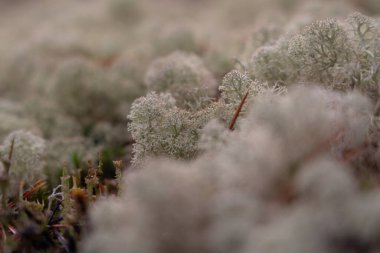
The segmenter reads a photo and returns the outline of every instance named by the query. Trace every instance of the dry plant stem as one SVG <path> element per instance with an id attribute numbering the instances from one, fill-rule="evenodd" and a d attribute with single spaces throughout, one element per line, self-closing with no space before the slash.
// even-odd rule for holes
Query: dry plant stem
<path id="1" fill-rule="evenodd" d="M 46 182 L 44 179 L 40 179 L 42 180 L 39 180 L 28 190 L 24 192 L 22 192 L 24 182 L 23 181 L 21 185 L 20 183 L 20 193 L 19 200 L 17 201 L 27 200 L 31 197 L 30 196 L 45 186 L 46 186 Z M 13 201 L 8 203 L 8 208 L 15 208 L 16 206 L 16 202 Z"/>
<path id="2" fill-rule="evenodd" d="M 248 90 L 242 99 L 237 109 L 236 110 L 234 115 L 229 125 L 229 130 L 233 131 L 238 117 L 239 117 L 241 111 L 246 101 L 249 94 Z"/>
<path id="3" fill-rule="evenodd" d="M 68 224 L 69 222 L 68 216 L 69 216 L 70 211 L 71 207 L 70 202 L 70 177 L 68 173 L 67 163 L 64 163 L 63 167 L 63 171 L 61 179 L 62 190 L 63 196 L 63 208 L 62 213 L 64 221 L 64 224 Z"/>
<path id="4" fill-rule="evenodd" d="M 88 171 L 85 181 L 87 188 L 87 193 L 90 198 L 94 193 L 94 190 L 96 191 L 95 193 L 97 194 L 99 193 L 98 189 L 99 183 L 99 179 L 98 177 L 102 171 L 100 169 L 101 164 L 98 168 L 97 168 L 93 166 L 91 161 L 88 161 Z"/>

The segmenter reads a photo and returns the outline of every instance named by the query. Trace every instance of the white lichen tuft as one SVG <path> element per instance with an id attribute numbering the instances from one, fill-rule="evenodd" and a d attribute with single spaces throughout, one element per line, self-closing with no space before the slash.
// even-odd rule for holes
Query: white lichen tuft
<path id="1" fill-rule="evenodd" d="M 131 133 L 133 138 L 136 142 L 134 145 L 134 160 L 136 161 L 146 156 L 155 156 L 168 155 L 177 158 L 193 158 L 197 150 L 197 141 L 198 137 L 197 128 L 198 130 L 197 119 L 190 112 L 178 108 L 175 104 L 175 99 L 169 94 L 159 94 L 152 92 L 146 96 L 138 99 L 132 104 L 131 111 L 128 117 L 131 121 L 128 128 Z"/>
<path id="2" fill-rule="evenodd" d="M 207 104 L 214 95 L 216 91 L 216 82 L 211 73 L 209 72 L 200 58 L 194 54 L 186 53 L 178 51 L 170 54 L 170 55 L 157 59 L 149 66 L 145 78 L 146 85 L 150 91 L 163 92 L 170 92 L 176 100 L 178 106 L 187 109 L 195 109 L 200 108 Z"/>
<path id="3" fill-rule="evenodd" d="M 331 78 L 331 71 L 334 66 L 348 63 L 352 56 L 351 46 L 348 37 L 348 35 L 342 24 L 333 19 L 329 19 L 325 20 L 317 21 L 306 27 L 303 32 L 293 37 L 289 44 L 289 53 L 291 58 L 297 63 L 300 68 L 300 75 L 304 78 L 310 81 L 328 82 Z"/>
<path id="4" fill-rule="evenodd" d="M 28 185 L 34 184 L 36 181 L 45 177 L 43 170 L 44 164 L 43 158 L 46 146 L 45 141 L 41 138 L 32 134 L 32 133 L 22 130 L 12 132 L 8 135 L 0 147 L 0 154 L 3 159 L 7 159 L 8 158 L 13 142 L 13 148 L 12 157 L 10 161 L 11 164 L 9 174 L 11 188 L 13 193 L 17 192 L 20 183 L 24 182 Z"/>
<path id="5" fill-rule="evenodd" d="M 262 82 L 268 82 L 272 84 L 288 85 L 295 80 L 298 71 L 295 67 L 295 63 L 290 57 L 288 50 L 288 42 L 284 39 L 280 39 L 276 44 L 272 45 L 265 45 L 256 50 L 253 54 L 250 60 L 249 65 L 250 71 L 254 77 Z"/>
<path id="6" fill-rule="evenodd" d="M 89 127 L 94 123 L 101 120 L 114 120 L 119 117 L 118 112 L 119 100 L 121 100 L 126 92 L 122 83 L 114 80 L 100 67 L 89 61 L 82 59 L 72 59 L 64 62 L 58 69 L 54 80 L 52 92 L 60 109 L 65 113 L 72 117 L 84 127 Z"/>

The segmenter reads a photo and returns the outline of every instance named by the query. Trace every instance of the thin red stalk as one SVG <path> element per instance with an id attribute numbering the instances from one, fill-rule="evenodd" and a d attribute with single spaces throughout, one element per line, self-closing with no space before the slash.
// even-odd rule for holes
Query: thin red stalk
<path id="1" fill-rule="evenodd" d="M 233 131 L 234 129 L 235 123 L 236 125 L 237 118 L 238 118 L 245 103 L 249 94 L 248 90 L 242 99 L 237 109 L 236 110 L 234 115 L 229 125 L 229 130 Z"/>
<path id="2" fill-rule="evenodd" d="M 51 225 L 48 225 L 49 228 L 67 228 L 67 225 L 63 224 L 55 224 Z"/>
<path id="3" fill-rule="evenodd" d="M 30 196 L 46 185 L 46 183 L 44 179 L 40 179 L 42 180 L 39 180 L 32 186 L 30 190 L 25 191 L 23 194 L 23 199 L 29 199 Z M 13 202 L 8 203 L 8 207 L 10 208 L 14 208 L 16 207 L 16 203 L 12 201 Z"/>

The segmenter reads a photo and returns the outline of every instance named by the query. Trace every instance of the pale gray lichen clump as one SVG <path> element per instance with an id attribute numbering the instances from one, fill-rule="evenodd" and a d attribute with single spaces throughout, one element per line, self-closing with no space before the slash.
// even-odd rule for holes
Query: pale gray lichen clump
<path id="1" fill-rule="evenodd" d="M 267 97 L 258 98 L 253 109 L 243 124 L 243 128 L 251 129 L 253 124 L 258 125 L 272 131 L 274 135 L 278 135 L 279 140 L 283 140 L 286 143 L 294 143 L 294 145 L 287 147 L 288 158 L 291 159 L 308 154 L 312 154 L 319 145 L 324 149 L 323 143 L 336 139 L 337 143 L 343 142 L 350 147 L 364 142 L 370 127 L 370 116 L 373 112 L 373 105 L 369 102 L 367 98 L 358 94 L 351 94 L 345 95 L 337 93 L 329 93 L 324 90 L 313 87 L 311 88 L 301 87 L 292 91 L 291 95 L 280 97 L 267 96 Z M 293 146 L 295 149 L 293 153 Z"/>
<path id="2" fill-rule="evenodd" d="M 122 94 L 123 90 L 108 78 L 104 70 L 98 66 L 88 61 L 81 59 L 73 59 L 64 63 L 58 68 L 53 89 L 53 93 L 61 109 L 66 113 L 77 120 L 78 122 L 87 127 L 98 120 L 111 120 L 115 118 L 115 114 L 117 111 L 117 100 Z"/>
<path id="3" fill-rule="evenodd" d="M 193 158 L 196 152 L 196 142 L 198 138 L 197 128 L 199 124 L 197 118 L 188 111 L 178 108 L 175 104 L 175 100 L 170 94 L 166 93 L 159 94 L 152 92 L 145 97 L 140 98 L 135 101 L 132 106 L 130 115 L 127 117 L 132 121 L 129 125 L 129 130 L 136 141 L 134 145 L 134 159 L 138 160 L 147 155 L 157 156 L 166 154 L 178 158 Z"/>
<path id="4" fill-rule="evenodd" d="M 120 252 L 137 249 L 141 252 L 192 252 L 196 251 L 215 252 L 314 252 L 346 252 L 348 242 L 360 242 L 361 246 L 377 250 L 378 246 L 374 241 L 378 231 L 375 226 L 368 230 L 362 214 L 356 211 L 360 202 L 361 209 L 373 214 L 370 219 L 378 225 L 380 217 L 374 210 L 380 211 L 379 206 L 372 203 L 371 198 L 379 198 L 378 190 L 368 194 L 361 192 L 354 176 L 355 169 L 344 154 L 366 142 L 372 127 L 370 116 L 374 109 L 368 98 L 356 93 L 343 94 L 316 87 L 303 87 L 291 88 L 287 94 L 272 93 L 257 97 L 245 116 L 240 128 L 228 134 L 228 138 L 218 139 L 223 130 L 214 122 L 206 125 L 203 132 L 210 139 L 224 140 L 215 148 L 207 150 L 206 154 L 190 162 L 152 160 L 143 162 L 140 170 L 128 174 L 125 179 L 127 187 L 119 200 L 110 200 L 98 203 L 91 214 L 94 229 L 83 245 L 84 252 L 96 252 L 107 251 Z M 110 212 L 116 214 L 104 224 L 101 217 Z M 113 228 L 120 232 L 113 237 L 106 236 Z"/>
<path id="5" fill-rule="evenodd" d="M 295 63 L 290 57 L 288 51 L 288 42 L 283 40 L 279 40 L 273 45 L 265 45 L 257 49 L 253 54 L 249 63 L 249 66 L 254 77 L 259 80 L 268 82 L 272 84 L 277 84 L 286 85 L 294 81 L 298 71 L 294 71 L 294 67 Z"/>
<path id="6" fill-rule="evenodd" d="M 203 152 L 212 151 L 219 149 L 225 145 L 227 141 L 229 136 L 229 132 L 228 130 L 223 123 L 216 119 L 212 119 L 206 124 L 200 132 L 201 132 L 200 137 L 198 144 L 198 148 Z"/>
<path id="7" fill-rule="evenodd" d="M 236 106 L 240 103 L 247 93 L 249 98 L 257 97 L 266 93 L 272 93 L 281 94 L 286 92 L 286 88 L 275 84 L 269 84 L 268 82 L 264 82 L 256 80 L 255 81 L 250 78 L 248 73 L 237 70 L 233 70 L 224 76 L 222 83 L 219 87 L 219 89 L 221 92 L 221 98 L 225 104 L 228 104 Z"/>
<path id="8" fill-rule="evenodd" d="M 36 130 L 38 131 L 37 128 L 32 120 L 21 117 L 18 115 L 7 113 L 0 112 L 0 116 L 2 120 L 3 120 L 1 125 L 0 126 L 0 140 L 2 140 L 10 133 L 15 129 L 19 129 Z"/>
<path id="9" fill-rule="evenodd" d="M 132 105 L 128 119 L 131 121 L 128 127 L 133 139 L 137 142 L 134 145 L 134 162 L 141 160 L 147 156 L 166 156 L 175 158 L 188 159 L 194 158 L 198 152 L 198 142 L 201 135 L 202 128 L 212 119 L 220 120 L 225 127 L 232 119 L 234 111 L 247 92 L 250 99 L 265 93 L 271 93 L 280 94 L 285 92 L 285 88 L 274 86 L 272 87 L 265 83 L 257 82 L 252 81 L 246 74 L 236 70 L 227 74 L 223 80 L 223 84 L 219 88 L 222 93 L 220 101 L 210 102 L 207 106 L 196 111 L 180 108 L 177 104 L 171 93 L 160 93 L 150 92 L 147 96 L 137 99 Z M 247 105 L 244 105 L 244 112 L 247 106 Z"/>
<path id="10" fill-rule="evenodd" d="M 242 99 L 247 92 L 251 91 L 252 87 L 256 87 L 253 81 L 247 74 L 248 73 L 241 72 L 237 70 L 233 70 L 225 75 L 223 79 L 222 85 L 219 88 L 222 94 L 222 99 L 227 103 L 238 104 Z"/>
<path id="11" fill-rule="evenodd" d="M 377 84 L 379 76 L 379 43 L 380 33 L 378 21 L 358 13 L 354 13 L 345 20 L 330 19 L 318 20 L 304 27 L 299 31 L 282 36 L 273 44 L 264 45 L 253 52 L 251 60 L 248 64 L 251 75 L 260 80 L 285 85 L 289 85 L 296 82 L 320 83 L 330 88 L 340 90 L 358 90 L 366 94 L 374 100 L 378 99 L 378 91 Z"/>
<path id="12" fill-rule="evenodd" d="M 4 140 L 0 147 L 0 154 L 3 159 L 7 159 L 8 157 L 13 143 L 12 157 L 10 161 L 11 165 L 9 171 L 11 188 L 14 194 L 19 188 L 20 182 L 25 182 L 26 185 L 33 185 L 36 181 L 45 177 L 43 170 L 44 164 L 43 156 L 44 156 L 46 144 L 43 139 L 26 131 L 20 130 L 10 133 Z"/>
<path id="13" fill-rule="evenodd" d="M 199 57 L 194 54 L 181 52 L 179 51 L 155 60 L 149 67 L 146 74 L 145 79 L 146 84 L 149 90 L 159 92 L 170 92 L 176 100 L 178 106 L 187 109 L 199 109 L 209 102 L 216 92 L 216 81 Z"/>
<path id="14" fill-rule="evenodd" d="M 16 103 L 10 100 L 0 98 L 0 116 L 1 120 L 0 129 L 0 141 L 4 140 L 5 137 L 16 129 L 21 129 L 31 131 L 34 133 L 38 133 L 40 131 L 31 117 L 27 117 L 27 115 L 24 111 L 24 107 L 22 103 Z"/>
<path id="15" fill-rule="evenodd" d="M 300 70 L 300 76 L 309 80 L 313 80 L 321 82 L 327 82 L 332 79 L 330 71 L 336 66 L 344 65 L 350 61 L 352 56 L 351 55 L 350 43 L 348 39 L 348 35 L 343 26 L 337 20 L 331 19 L 326 19 L 328 20 L 317 21 L 308 26 L 299 34 L 292 38 L 289 44 L 289 53 L 292 59 L 296 62 L 297 66 Z"/>

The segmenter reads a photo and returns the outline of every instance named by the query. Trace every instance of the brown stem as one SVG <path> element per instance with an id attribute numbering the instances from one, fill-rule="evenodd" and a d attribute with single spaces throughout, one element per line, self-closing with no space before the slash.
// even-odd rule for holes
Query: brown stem
<path id="1" fill-rule="evenodd" d="M 229 130 L 233 131 L 234 129 L 234 127 L 236 123 L 237 119 L 239 116 L 244 104 L 245 104 L 246 101 L 249 94 L 248 90 L 242 99 L 238 107 L 235 112 L 233 117 L 229 125 Z"/>

